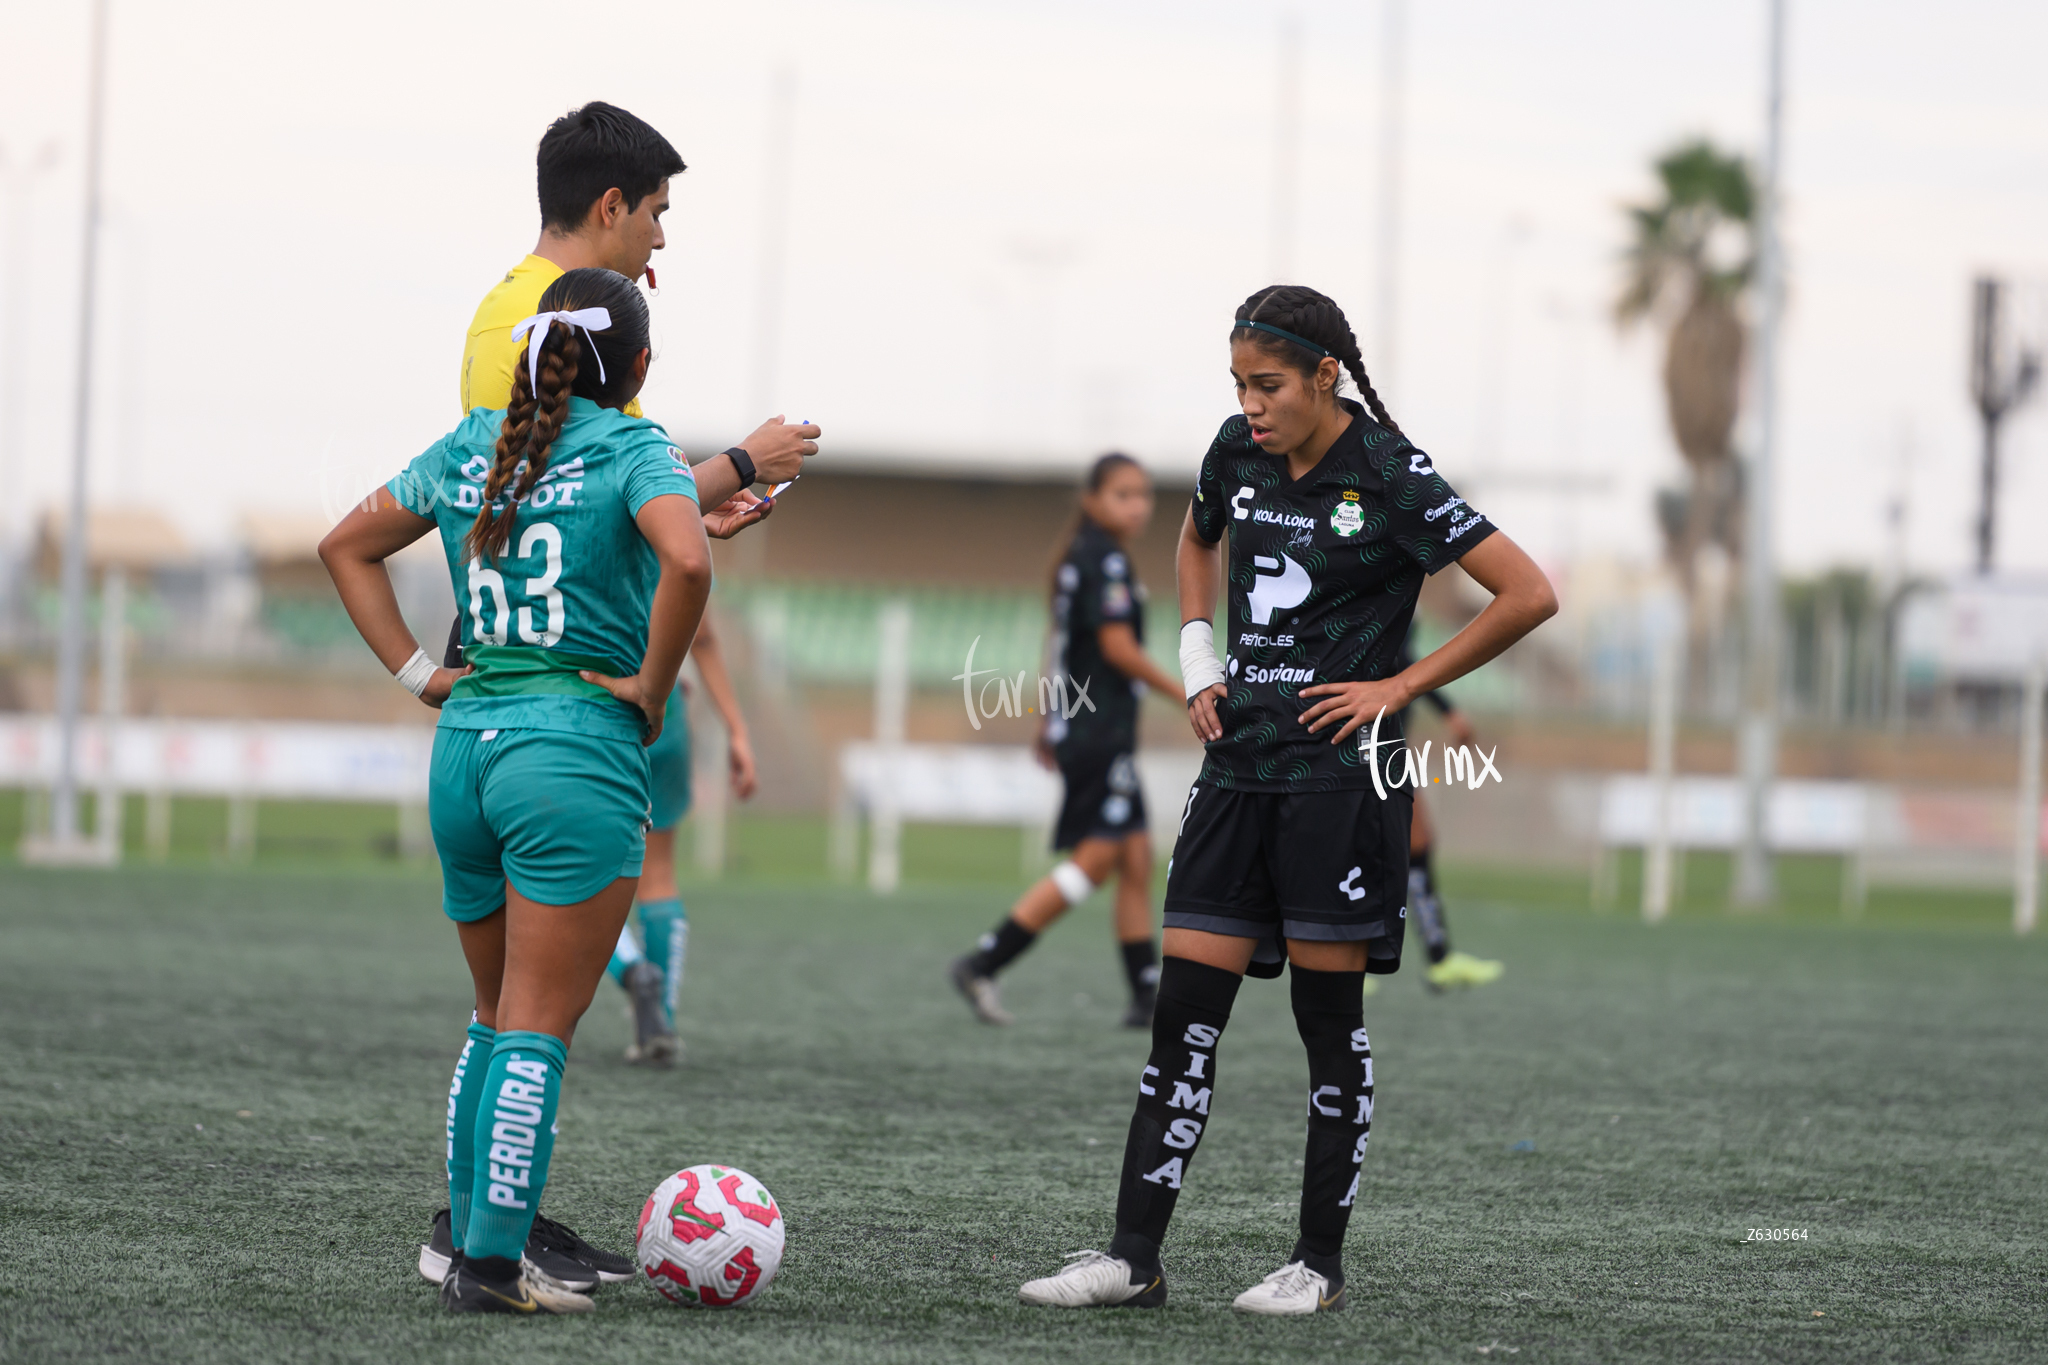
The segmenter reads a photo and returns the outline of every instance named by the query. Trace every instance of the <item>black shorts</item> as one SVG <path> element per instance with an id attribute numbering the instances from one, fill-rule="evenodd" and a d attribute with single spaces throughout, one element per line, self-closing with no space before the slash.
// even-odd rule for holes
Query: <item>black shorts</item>
<path id="1" fill-rule="evenodd" d="M 1130 751 L 1099 750 L 1058 756 L 1065 792 L 1053 837 L 1053 849 L 1065 852 L 1089 837 L 1117 840 L 1147 829 L 1146 809 L 1133 755 Z"/>
<path id="2" fill-rule="evenodd" d="M 1228 791 L 1199 783 L 1191 788 L 1169 870 L 1164 907 L 1164 925 L 1263 940 L 1258 959 L 1276 961 L 1277 939 L 1367 942 L 1369 972 L 1384 974 L 1398 970 L 1404 931 L 1412 793 L 1397 787 L 1383 799 L 1372 789 L 1298 793 Z"/>

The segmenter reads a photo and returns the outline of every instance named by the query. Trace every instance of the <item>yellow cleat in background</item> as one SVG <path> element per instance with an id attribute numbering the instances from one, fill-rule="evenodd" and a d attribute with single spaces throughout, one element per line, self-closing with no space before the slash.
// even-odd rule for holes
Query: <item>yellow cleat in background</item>
<path id="1" fill-rule="evenodd" d="M 1429 984 L 1438 988 L 1485 985 L 1497 980 L 1504 972 L 1504 964 L 1496 960 L 1480 959 L 1462 952 L 1452 951 L 1440 962 L 1427 969 L 1426 978 Z"/>

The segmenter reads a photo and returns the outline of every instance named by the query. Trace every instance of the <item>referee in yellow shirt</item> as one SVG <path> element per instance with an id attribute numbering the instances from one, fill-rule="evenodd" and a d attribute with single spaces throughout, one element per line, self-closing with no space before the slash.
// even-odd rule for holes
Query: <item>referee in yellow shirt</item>
<path id="1" fill-rule="evenodd" d="M 594 267 L 653 282 L 650 255 L 666 245 L 660 219 L 670 205 L 669 179 L 687 168 L 670 143 L 646 122 L 616 106 L 594 101 L 553 122 L 538 144 L 537 182 L 542 224 L 536 247 L 484 296 L 467 331 L 460 375 L 460 410 L 503 409 L 509 402 L 515 366 L 525 363 L 526 342 L 511 339 L 514 325 L 538 312 L 541 295 L 554 280 L 571 269 Z M 799 477 L 805 457 L 816 453 L 819 427 L 786 424 L 779 416 L 763 423 L 745 442 L 693 467 L 706 532 L 715 538 L 728 538 L 767 515 L 771 505 L 748 491 L 756 482 L 778 483 Z M 549 1218 L 536 1216 L 525 1256 L 570 1289 L 592 1290 L 599 1281 L 623 1281 L 634 1273 L 632 1260 L 592 1246 L 574 1232 Z M 449 1211 L 440 1212 L 420 1253 L 419 1271 L 439 1284 L 453 1251 Z M 459 668 L 459 621 L 445 665 Z M 629 416 L 644 416 L 636 399 L 624 409 Z"/>
<path id="2" fill-rule="evenodd" d="M 660 219 L 670 206 L 669 179 L 687 168 L 670 143 L 645 121 L 611 104 L 594 101 L 553 122 L 540 142 L 536 163 L 541 231 L 533 250 L 484 296 L 468 329 L 459 379 L 461 411 L 505 407 L 525 343 L 512 341 L 511 328 L 537 311 L 541 294 L 560 275 L 575 268 L 603 268 L 653 284 L 650 255 L 666 246 Z M 779 483 L 798 477 L 804 457 L 817 453 L 815 426 L 791 426 L 778 417 L 763 423 L 744 443 L 693 467 L 709 535 L 725 539 L 768 514 L 746 491 L 756 482 Z M 624 409 L 629 416 L 644 416 L 636 399 Z M 726 505 L 739 496 L 740 507 Z"/>

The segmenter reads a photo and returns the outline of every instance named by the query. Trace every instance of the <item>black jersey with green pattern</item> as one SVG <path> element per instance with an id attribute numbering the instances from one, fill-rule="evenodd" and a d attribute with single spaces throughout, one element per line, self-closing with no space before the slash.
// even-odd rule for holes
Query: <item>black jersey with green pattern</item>
<path id="1" fill-rule="evenodd" d="M 1143 645 L 1145 589 L 1139 582 L 1120 543 L 1106 530 L 1084 515 L 1055 574 L 1052 602 L 1053 632 L 1052 676 L 1065 678 L 1071 691 L 1066 713 L 1047 717 L 1046 736 L 1060 757 L 1097 752 L 1128 753 L 1136 747 L 1138 711 L 1144 684 L 1117 671 L 1102 655 L 1098 635 L 1105 624 L 1129 624 L 1139 645 Z"/>
<path id="2" fill-rule="evenodd" d="M 1258 448 L 1242 415 L 1224 423 L 1203 461 L 1192 509 L 1194 529 L 1212 544 L 1229 532 L 1226 670 L 1228 694 L 1218 708 L 1225 735 L 1208 746 L 1201 782 L 1238 790 L 1300 792 L 1370 786 L 1371 776 L 1358 743 L 1330 744 L 1331 728 L 1312 735 L 1297 718 L 1310 705 L 1298 693 L 1316 683 L 1381 679 L 1397 672 L 1423 577 L 1455 561 L 1496 529 L 1452 491 L 1425 453 L 1373 421 L 1358 404 L 1340 399 L 1353 421 L 1314 468 L 1298 481 L 1289 480 L 1285 459 Z M 1388 715 L 1379 728 L 1382 742 L 1400 735 L 1398 716 Z"/>

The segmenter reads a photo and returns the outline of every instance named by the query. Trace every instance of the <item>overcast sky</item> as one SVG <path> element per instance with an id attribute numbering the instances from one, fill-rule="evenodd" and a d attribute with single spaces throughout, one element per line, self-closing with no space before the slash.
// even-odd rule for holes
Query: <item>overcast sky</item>
<path id="1" fill-rule="evenodd" d="M 461 333 L 480 295 L 534 242 L 533 145 L 551 117 L 591 97 L 622 103 L 663 129 L 691 166 L 675 184 L 646 409 L 695 450 L 731 443 L 771 408 L 824 423 L 829 451 L 1072 465 L 1112 443 L 1185 474 L 1232 406 L 1224 340 L 1232 308 L 1282 263 L 1348 309 L 1391 411 L 1461 489 L 1542 556 L 1653 553 L 1650 490 L 1679 474 L 1658 395 L 1655 333 L 1619 336 L 1608 321 L 1626 201 L 1649 194 L 1649 159 L 1689 133 L 1754 151 L 1763 119 L 1763 3 L 1457 0 L 1411 5 L 1400 328 L 1390 360 L 1374 330 L 1382 6 L 1167 2 L 668 4 L 605 10 L 533 4 L 114 3 L 93 487 L 101 498 L 162 505 L 198 543 L 222 543 L 243 514 L 331 510 L 454 424 Z M 2048 5 L 1791 0 L 1785 182 L 1790 279 L 1781 424 L 1779 556 L 1793 570 L 1886 559 L 1885 505 L 1904 493 L 1912 564 L 1931 571 L 1968 562 L 1976 433 L 1966 390 L 1968 280 L 1983 267 L 2048 281 Z M 0 346 L 25 409 L 0 479 L 10 531 L 61 497 L 72 435 L 87 4 L 6 3 L 10 77 L 0 92 L 8 260 L 28 262 Z M 2039 406 L 2009 427 L 2002 540 L 2006 564 L 2047 569 L 2048 427 Z M 1290 243 L 1275 232 L 1278 35 L 1291 12 L 1301 25 L 1298 211 Z M 778 202 L 789 212 L 777 362 L 760 365 L 763 225 Z M 789 165 L 773 186 L 768 133 L 778 70 L 794 80 Z M 565 13 L 620 16 L 617 31 L 549 29 Z M 54 170 L 22 170 L 54 142 Z"/>

